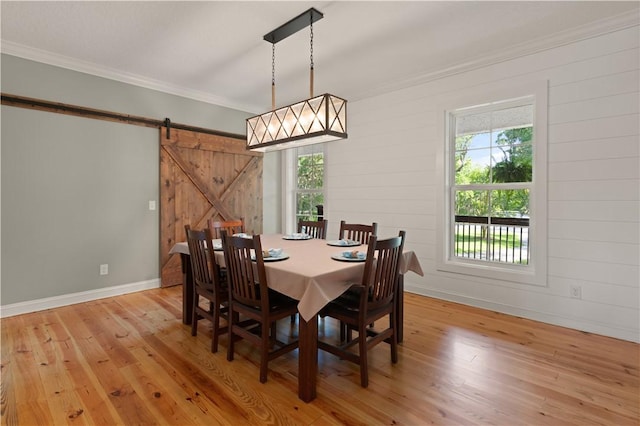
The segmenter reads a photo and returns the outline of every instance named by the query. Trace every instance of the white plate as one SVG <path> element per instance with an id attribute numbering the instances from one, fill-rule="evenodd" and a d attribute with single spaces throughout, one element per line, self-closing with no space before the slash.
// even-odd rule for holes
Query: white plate
<path id="1" fill-rule="evenodd" d="M 235 237 L 240 237 L 248 239 L 252 239 L 253 237 L 254 236 L 244 233 L 237 233 L 232 235 Z"/>
<path id="2" fill-rule="evenodd" d="M 271 262 L 285 260 L 289 258 L 288 254 L 283 252 L 283 253 L 278 256 L 275 256 L 263 257 L 263 261 L 266 262 Z M 255 255 L 252 255 L 251 258 L 254 262 L 256 260 Z"/>
<path id="3" fill-rule="evenodd" d="M 352 240 L 343 239 L 341 240 L 335 240 L 327 241 L 327 244 L 331 246 L 347 247 L 351 247 L 360 246 L 361 244 L 360 242 Z"/>
<path id="4" fill-rule="evenodd" d="M 366 257 L 361 259 L 362 258 L 350 258 L 344 257 L 342 253 L 337 254 L 333 255 L 330 257 L 335 260 L 349 262 L 364 262 L 366 261 Z"/>
<path id="5" fill-rule="evenodd" d="M 214 239 L 213 242 L 213 250 L 216 251 L 221 251 L 223 250 L 222 243 L 221 239 Z"/>
<path id="6" fill-rule="evenodd" d="M 310 235 L 302 233 L 296 233 L 292 234 L 284 235 L 282 238 L 286 240 L 308 240 L 313 238 Z"/>

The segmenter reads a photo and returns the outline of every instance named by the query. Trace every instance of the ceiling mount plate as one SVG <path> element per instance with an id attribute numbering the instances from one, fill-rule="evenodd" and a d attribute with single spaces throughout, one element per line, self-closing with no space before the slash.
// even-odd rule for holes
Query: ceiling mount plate
<path id="1" fill-rule="evenodd" d="M 313 7 L 309 9 L 291 20 L 265 35 L 263 38 L 264 40 L 274 44 L 282 40 L 308 26 L 313 22 L 315 22 L 323 18 L 323 14 Z"/>

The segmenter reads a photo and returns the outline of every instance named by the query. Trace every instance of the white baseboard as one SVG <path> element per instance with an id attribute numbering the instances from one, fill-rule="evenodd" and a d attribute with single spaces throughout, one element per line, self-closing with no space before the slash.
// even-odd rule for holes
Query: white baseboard
<path id="1" fill-rule="evenodd" d="M 405 291 L 430 297 L 471 306 L 537 321 L 548 324 L 574 329 L 582 332 L 596 334 L 637 343 L 640 343 L 640 338 L 639 333 L 635 330 L 616 328 L 598 323 L 579 321 L 571 318 L 549 313 L 534 311 L 513 306 L 472 298 L 466 296 L 427 289 L 407 283 L 405 282 Z"/>
<path id="2" fill-rule="evenodd" d="M 127 284 L 74 293 L 46 298 L 0 306 L 0 318 L 2 318 L 64 306 L 116 296 L 160 287 L 160 278 L 150 280 Z"/>

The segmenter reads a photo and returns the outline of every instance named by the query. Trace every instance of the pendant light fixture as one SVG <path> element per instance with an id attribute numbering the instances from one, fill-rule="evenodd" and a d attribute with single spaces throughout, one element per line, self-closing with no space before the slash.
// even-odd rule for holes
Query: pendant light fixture
<path id="1" fill-rule="evenodd" d="M 339 97 L 329 94 L 314 96 L 313 90 L 314 76 L 313 47 L 313 22 L 323 18 L 323 14 L 312 8 L 296 17 L 264 36 L 264 40 L 272 43 L 272 110 L 257 116 L 247 119 L 247 150 L 266 151 L 278 150 L 347 138 L 347 128 L 346 117 L 347 101 Z M 307 26 L 310 27 L 310 95 L 309 99 L 284 107 L 276 109 L 275 102 L 275 44 Z"/>

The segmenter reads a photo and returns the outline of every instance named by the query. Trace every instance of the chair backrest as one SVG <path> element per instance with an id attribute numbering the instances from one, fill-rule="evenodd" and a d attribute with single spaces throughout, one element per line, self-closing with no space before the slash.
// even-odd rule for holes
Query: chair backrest
<path id="1" fill-rule="evenodd" d="M 236 220 L 218 221 L 214 221 L 211 217 L 208 221 L 208 225 L 215 239 L 221 239 L 221 230 L 225 230 L 229 236 L 238 233 L 244 233 L 245 231 L 244 223 L 243 218 Z"/>
<path id="2" fill-rule="evenodd" d="M 339 239 L 348 239 L 358 241 L 363 244 L 365 244 L 369 241 L 369 237 L 377 234 L 377 224 L 378 223 L 374 222 L 370 225 L 360 224 L 349 224 L 342 220 L 340 226 Z"/>
<path id="3" fill-rule="evenodd" d="M 369 297 L 362 297 L 361 302 L 367 305 L 361 307 L 364 311 L 377 309 L 387 305 L 392 304 L 398 283 L 399 265 L 403 250 L 405 235 L 405 231 L 400 231 L 399 236 L 383 240 L 378 240 L 376 236 L 371 236 L 368 243 L 368 250 L 362 284 L 366 289 L 366 293 Z"/>
<path id="4" fill-rule="evenodd" d="M 185 225 L 185 229 L 190 256 L 193 277 L 193 281 L 196 286 L 204 288 L 210 291 L 220 291 L 222 283 L 220 277 L 220 269 L 215 260 L 214 250 L 208 250 L 207 247 L 213 247 L 212 237 L 211 232 L 208 228 L 204 230 L 192 230 L 189 225 Z"/>
<path id="5" fill-rule="evenodd" d="M 297 230 L 298 233 L 305 233 L 316 239 L 325 239 L 326 237 L 327 220 L 311 221 L 304 221 L 300 220 L 298 223 Z"/>
<path id="6" fill-rule="evenodd" d="M 260 239 L 260 235 L 255 235 L 251 238 L 235 237 L 222 230 L 221 234 L 226 266 L 230 297 L 233 301 L 261 310 L 264 314 L 268 313 L 269 308 L 268 289 Z M 255 253 L 255 261 L 252 260 L 252 252 Z"/>

